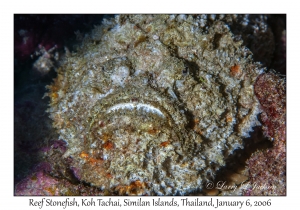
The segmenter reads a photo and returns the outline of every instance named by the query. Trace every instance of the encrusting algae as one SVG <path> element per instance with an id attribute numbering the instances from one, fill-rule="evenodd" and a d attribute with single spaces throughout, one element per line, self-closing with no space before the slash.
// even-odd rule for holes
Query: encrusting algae
<path id="1" fill-rule="evenodd" d="M 197 16 L 189 15 L 118 15 L 114 19 L 104 20 L 103 25 L 96 27 L 90 35 L 86 36 L 78 50 L 66 56 L 62 65 L 58 70 L 58 77 L 52 85 L 48 86 L 51 102 L 48 110 L 61 139 L 67 142 L 68 148 L 64 156 L 72 159 L 72 165 L 80 179 L 107 192 L 131 195 L 185 195 L 202 189 L 206 181 L 213 180 L 218 169 L 225 165 L 225 158 L 238 148 L 242 148 L 242 139 L 248 136 L 253 126 L 260 125 L 256 115 L 260 112 L 258 101 L 255 96 L 253 85 L 256 79 L 264 70 L 259 63 L 253 62 L 251 52 L 232 33 L 224 21 L 208 16 L 205 22 Z"/>

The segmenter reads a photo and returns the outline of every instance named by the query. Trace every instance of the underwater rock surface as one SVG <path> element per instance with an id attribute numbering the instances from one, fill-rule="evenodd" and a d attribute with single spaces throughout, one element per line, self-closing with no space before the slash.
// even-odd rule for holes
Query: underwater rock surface
<path id="1" fill-rule="evenodd" d="M 259 74 L 265 72 L 260 64 L 253 61 L 251 51 L 243 45 L 243 41 L 234 36 L 225 22 L 212 15 L 203 17 L 188 15 L 119 15 L 114 19 L 104 20 L 103 25 L 96 27 L 90 35 L 86 35 L 77 52 L 67 53 L 62 65 L 58 70 L 58 75 L 53 84 L 48 86 L 51 103 L 48 110 L 61 139 L 67 142 L 67 150 L 63 157 L 72 159 L 72 166 L 75 175 L 79 179 L 104 190 L 122 195 L 185 195 L 202 189 L 206 181 L 213 180 L 218 169 L 225 165 L 225 160 L 235 149 L 242 148 L 242 139 L 249 136 L 252 127 L 260 125 L 256 115 L 260 112 L 258 100 L 255 95 L 253 86 Z"/>

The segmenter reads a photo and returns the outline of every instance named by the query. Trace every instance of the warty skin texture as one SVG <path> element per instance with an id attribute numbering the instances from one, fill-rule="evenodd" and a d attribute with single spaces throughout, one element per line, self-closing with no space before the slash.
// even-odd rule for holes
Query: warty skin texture
<path id="1" fill-rule="evenodd" d="M 67 142 L 68 148 L 64 156 L 73 158 L 72 165 L 81 180 L 113 193 L 135 195 L 182 195 L 201 190 L 204 182 L 212 180 L 220 167 L 225 165 L 225 158 L 237 148 L 242 148 L 242 138 L 248 136 L 253 126 L 260 125 L 256 117 L 260 110 L 252 87 L 258 75 L 264 71 L 259 64 L 252 61 L 250 51 L 242 45 L 242 41 L 236 41 L 228 26 L 220 20 L 211 21 L 204 26 L 199 18 L 188 15 L 119 15 L 114 19 L 106 20 L 89 35 L 85 38 L 76 53 L 67 53 L 64 62 L 58 71 L 58 76 L 52 85 L 48 86 L 51 103 L 48 111 L 61 138 Z"/>

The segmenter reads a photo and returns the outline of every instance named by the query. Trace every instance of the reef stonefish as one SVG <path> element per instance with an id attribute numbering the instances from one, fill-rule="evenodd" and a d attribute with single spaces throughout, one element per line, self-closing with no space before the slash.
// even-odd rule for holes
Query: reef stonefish
<path id="1" fill-rule="evenodd" d="M 201 190 L 205 182 L 213 180 L 218 169 L 225 164 L 226 157 L 236 149 L 242 147 L 242 139 L 248 136 L 253 126 L 259 125 L 257 115 L 260 111 L 258 102 L 254 94 L 253 85 L 258 75 L 264 71 L 260 65 L 252 61 L 250 50 L 243 46 L 241 41 L 235 39 L 228 26 L 222 20 L 211 20 L 203 25 L 202 19 L 189 15 L 119 15 L 112 19 L 104 20 L 102 25 L 95 27 L 91 34 L 86 35 L 76 52 L 66 53 L 62 66 L 57 70 L 58 75 L 53 84 L 48 86 L 51 102 L 48 110 L 61 139 L 67 142 L 68 148 L 64 156 L 72 159 L 72 168 L 76 170 L 76 175 L 80 180 L 109 192 L 118 194 L 153 195 L 184 195 Z"/>

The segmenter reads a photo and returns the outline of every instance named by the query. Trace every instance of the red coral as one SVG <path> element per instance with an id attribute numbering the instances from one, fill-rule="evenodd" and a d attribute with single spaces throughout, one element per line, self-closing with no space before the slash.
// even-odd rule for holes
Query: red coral
<path id="1" fill-rule="evenodd" d="M 273 73 L 267 73 L 259 76 L 255 84 L 255 93 L 260 102 L 263 111 L 261 119 L 262 118 L 264 134 L 273 140 L 273 147 L 264 151 L 258 151 L 252 155 L 247 161 L 249 172 L 250 180 L 252 187 L 251 191 L 248 191 L 245 195 L 286 195 L 286 115 L 286 105 L 285 82 Z"/>
<path id="2" fill-rule="evenodd" d="M 42 171 L 38 171 L 29 176 L 20 182 L 16 185 L 15 194 L 16 195 L 37 195 L 41 196 L 50 195 L 58 195 L 57 187 L 58 183 L 58 180 L 49 176 L 43 172 Z"/>
<path id="3" fill-rule="evenodd" d="M 254 90 L 257 97 L 260 102 L 263 112 L 261 117 L 264 125 L 263 130 L 264 128 L 264 133 L 267 137 L 272 138 L 277 138 L 281 140 L 285 140 L 285 134 L 286 102 L 285 85 L 284 81 L 274 74 L 272 72 L 267 74 L 263 74 L 259 76 L 255 84 Z"/>
<path id="4" fill-rule="evenodd" d="M 87 186 L 81 183 L 77 184 L 73 184 L 65 179 L 61 179 L 52 177 L 48 174 L 42 171 L 38 171 L 33 173 L 20 182 L 16 185 L 15 194 L 17 196 L 38 196 L 36 195 L 43 196 L 72 196 L 76 195 L 87 196 L 93 196 L 102 195 L 104 193 L 95 187 Z"/>

